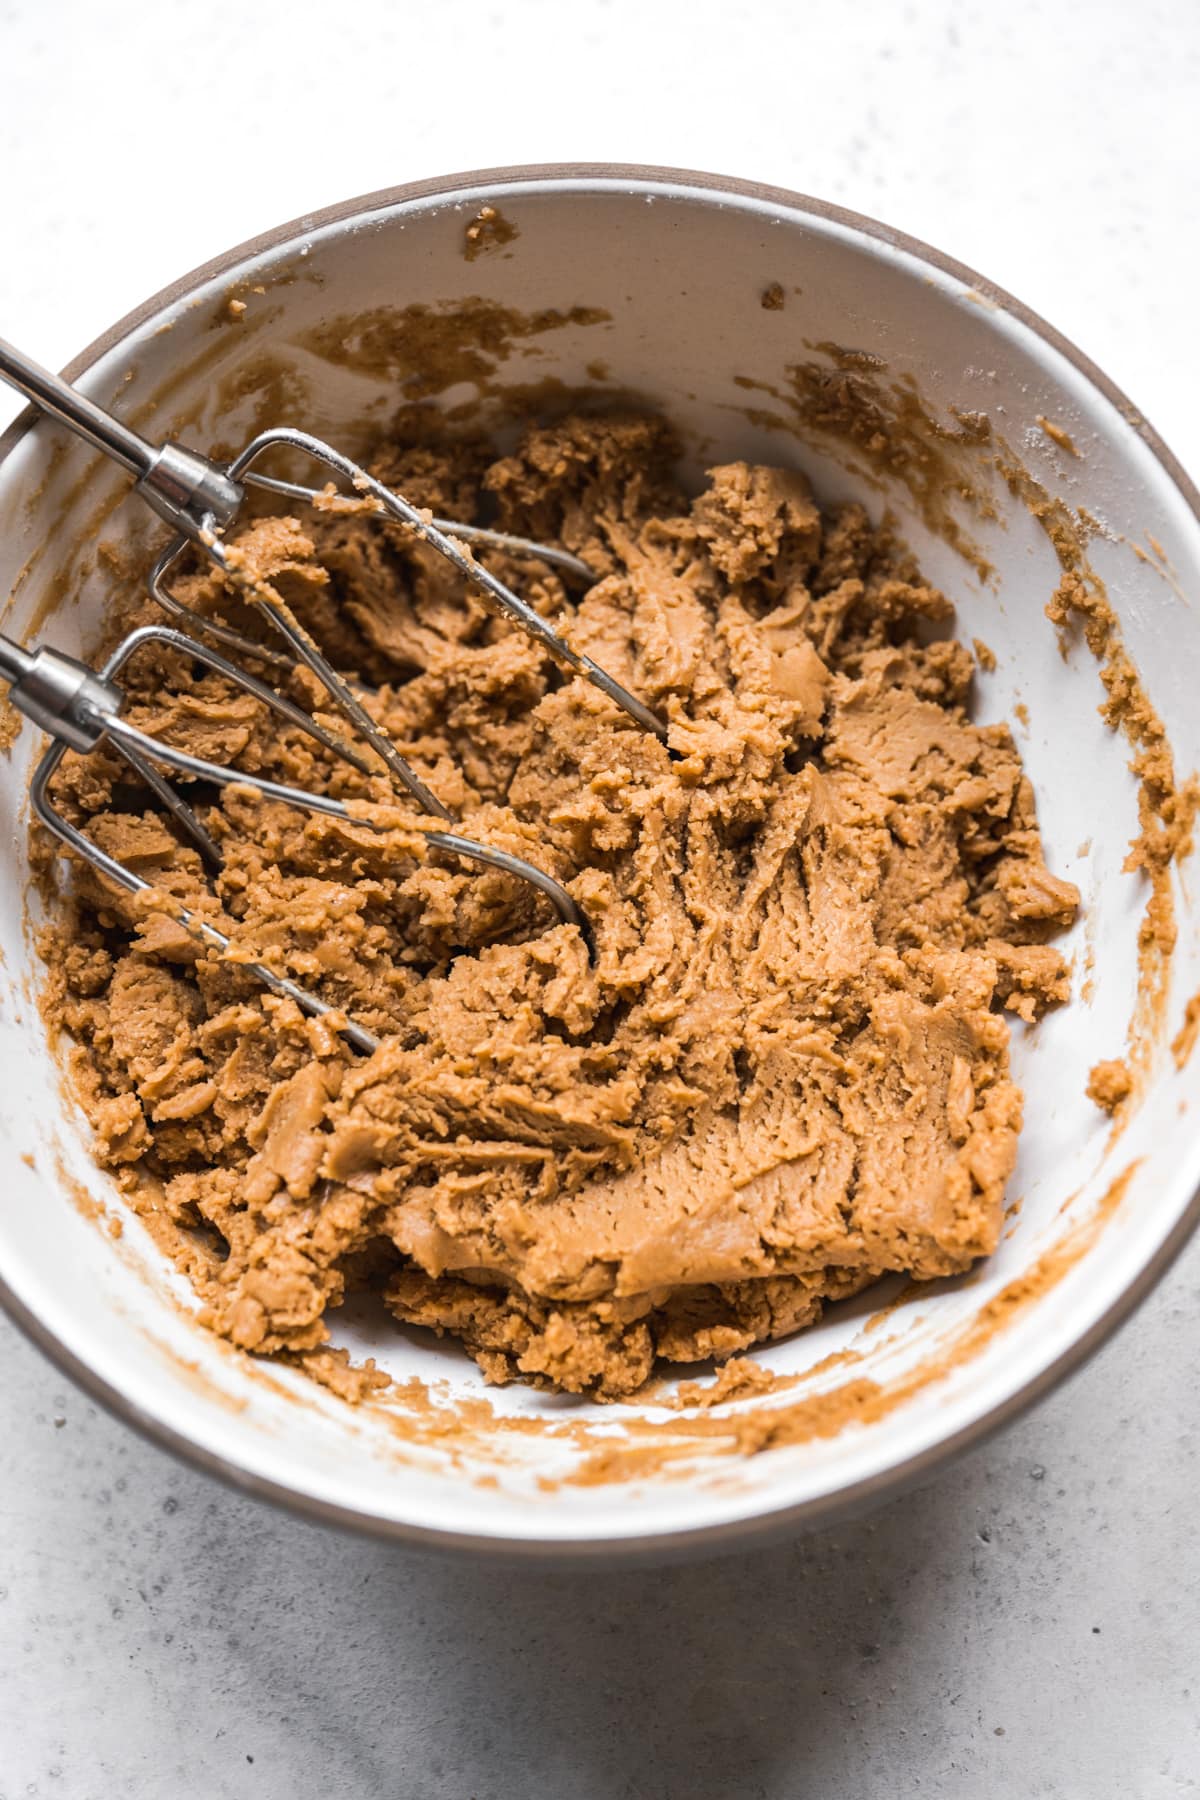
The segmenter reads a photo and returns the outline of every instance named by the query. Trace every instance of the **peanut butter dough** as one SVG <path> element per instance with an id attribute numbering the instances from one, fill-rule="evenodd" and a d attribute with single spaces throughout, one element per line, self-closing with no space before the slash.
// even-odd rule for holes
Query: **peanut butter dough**
<path id="1" fill-rule="evenodd" d="M 193 942 L 168 912 L 116 893 L 76 865 L 47 940 L 50 1016 L 62 1025 L 101 1156 L 197 1286 L 211 1327 L 252 1352 L 306 1354 L 328 1341 L 326 1314 L 350 1287 L 373 1287 L 400 1321 L 458 1336 L 491 1380 L 525 1379 L 608 1400 L 637 1390 L 656 1362 L 724 1358 L 813 1322 L 823 1306 L 894 1270 L 926 1278 L 964 1270 L 995 1246 L 1021 1118 L 1002 1007 L 1028 1020 L 1067 995 L 1066 967 L 1048 939 L 1075 916 L 1077 891 L 1045 868 L 1031 791 L 1008 728 L 970 723 L 971 654 L 943 635 L 952 608 L 857 504 L 819 511 L 801 473 L 739 464 L 716 468 L 694 502 L 675 488 L 671 435 L 657 420 L 575 418 L 530 432 L 509 457 L 470 437 L 447 442 L 413 416 L 373 460 L 373 471 L 419 504 L 465 519 L 485 505 L 503 528 L 574 549 L 602 575 L 576 608 L 548 569 L 488 552 L 487 561 L 543 611 L 570 619 L 573 640 L 669 718 L 674 758 L 586 684 L 565 678 L 408 533 L 348 507 L 254 523 L 241 545 L 340 665 L 371 686 L 370 708 L 471 835 L 526 855 L 568 885 L 592 922 L 596 956 L 524 883 L 429 853 L 397 798 L 173 652 L 155 648 L 129 667 L 130 719 L 196 752 L 360 802 L 361 823 L 304 817 L 242 789 L 192 794 L 225 859 L 211 887 L 195 853 L 107 751 L 63 763 L 59 801 L 100 843 L 233 935 L 246 960 L 267 960 L 364 1022 L 383 1042 L 369 1059 Z M 208 571 L 185 582 L 189 604 L 254 631 L 253 611 Z M 132 581 L 116 622 L 123 631 L 143 615 Z"/>

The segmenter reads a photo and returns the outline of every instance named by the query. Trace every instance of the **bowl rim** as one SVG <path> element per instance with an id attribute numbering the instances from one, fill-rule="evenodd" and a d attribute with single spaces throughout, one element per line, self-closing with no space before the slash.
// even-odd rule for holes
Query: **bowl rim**
<path id="1" fill-rule="evenodd" d="M 425 1550 L 464 1552 L 486 1560 L 584 1566 L 718 1553 L 777 1541 L 803 1529 L 862 1512 L 917 1484 L 1018 1417 L 1083 1365 L 1153 1290 L 1200 1224 L 1200 1186 L 1136 1275 L 1091 1326 L 1005 1400 L 927 1448 L 834 1492 L 716 1524 L 628 1536 L 575 1539 L 519 1539 L 412 1525 L 301 1492 L 196 1443 L 182 1431 L 145 1411 L 69 1349 L 17 1295 L 0 1273 L 0 1307 L 52 1364 L 96 1402 L 152 1443 L 234 1488 L 308 1520 Z M 1001 286 L 922 240 L 840 205 L 781 187 L 714 173 L 660 165 L 588 162 L 531 164 L 448 173 L 362 194 L 297 217 L 241 242 L 178 278 L 126 313 L 68 362 L 61 374 L 73 382 L 142 324 L 247 260 L 319 230 L 398 205 L 489 188 L 569 183 L 649 184 L 774 205 L 849 229 L 951 276 L 995 303 L 1063 357 L 1108 400 L 1150 450 L 1200 525 L 1200 492 L 1170 448 L 1133 402 L 1076 344 Z M 0 468 L 42 415 L 29 405 L 0 434 Z"/>

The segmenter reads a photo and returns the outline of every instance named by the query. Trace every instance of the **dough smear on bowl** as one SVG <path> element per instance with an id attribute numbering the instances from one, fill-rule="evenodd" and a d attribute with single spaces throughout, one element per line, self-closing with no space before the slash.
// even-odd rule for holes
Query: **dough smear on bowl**
<path id="1" fill-rule="evenodd" d="M 369 704 L 470 835 L 527 856 L 567 883 L 593 923 L 597 959 L 524 883 L 428 854 L 396 798 L 173 652 L 157 649 L 129 666 L 130 719 L 205 756 L 363 802 L 363 823 L 303 817 L 241 788 L 193 796 L 226 861 L 211 889 L 195 853 L 106 751 L 63 763 L 59 803 L 106 848 L 234 935 L 247 960 L 265 959 L 357 1017 L 383 1040 L 369 1059 L 193 942 L 168 912 L 130 900 L 74 865 L 46 936 L 49 1017 L 62 1026 L 101 1157 L 192 1277 L 211 1327 L 252 1352 L 309 1352 L 328 1340 L 327 1313 L 351 1286 L 373 1285 L 400 1320 L 458 1336 L 491 1380 L 522 1378 L 607 1399 L 636 1391 L 656 1362 L 719 1358 L 798 1329 L 888 1270 L 927 1278 L 962 1271 L 995 1247 L 1022 1115 L 1002 1008 L 1029 1019 L 1067 995 L 1066 965 L 1048 939 L 1076 916 L 1078 891 L 1046 870 L 1030 785 L 1007 727 L 970 723 L 971 653 L 944 635 L 952 607 L 856 503 L 819 510 L 800 472 L 731 463 L 691 502 L 674 486 L 672 438 L 659 420 L 575 418 L 529 431 L 514 455 L 409 424 L 373 456 L 372 470 L 420 505 L 571 547 L 602 575 L 574 612 L 573 640 L 670 720 L 674 758 L 583 682 L 567 680 L 406 532 L 342 507 L 251 524 L 241 541 L 338 664 L 377 690 Z M 490 552 L 486 560 L 543 611 L 574 611 L 556 575 Z M 252 612 L 206 571 L 180 584 L 189 603 L 253 631 Z M 130 578 L 113 632 L 152 615 Z"/>

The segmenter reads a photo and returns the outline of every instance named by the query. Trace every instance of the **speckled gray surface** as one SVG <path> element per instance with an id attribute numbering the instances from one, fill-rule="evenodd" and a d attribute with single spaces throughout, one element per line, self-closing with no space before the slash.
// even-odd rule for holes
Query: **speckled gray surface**
<path id="1" fill-rule="evenodd" d="M 7 1428 L 0 1443 L 4 1538 L 0 1634 L 0 1795 L 79 1800 L 227 1800 L 338 1796 L 475 1800 L 742 1800 L 813 1795 L 825 1800 L 903 1800 L 910 1794 L 960 1800 L 1161 1800 L 1200 1791 L 1200 1580 L 1194 1496 L 1200 1475 L 1200 1406 L 1192 1361 L 1200 1326 L 1194 1253 L 1092 1367 L 1029 1418 L 934 1482 L 856 1523 L 770 1550 L 669 1569 L 549 1575 L 434 1559 L 344 1537 L 280 1516 L 181 1467 L 96 1410 L 8 1329 L 3 1338 Z"/>
<path id="2" fill-rule="evenodd" d="M 989 1446 L 865 1520 L 770 1550 L 658 1571 L 548 1575 L 436 1560 L 330 1534 L 244 1500 L 180 1466 L 94 1409 L 8 1327 L 0 1324 L 0 1800 L 329 1800 L 610 1800 L 909 1800 L 1159 1800 L 1200 1792 L 1200 1382 L 1200 1245 L 1195 1245 L 1123 1333 L 1074 1382 Z M 203 12 L 179 3 L 0 2 L 1 329 L 57 365 L 141 296 L 228 244 L 310 206 L 443 169 L 528 160 L 618 158 L 722 169 L 820 194 L 885 218 L 972 263 L 1051 317 L 1128 389 L 1195 473 L 1200 466 L 1200 362 L 1191 346 L 1200 263 L 1200 176 L 1193 143 L 1200 15 L 1192 0 L 1148 4 L 858 0 L 846 9 L 758 1 L 737 26 L 717 0 L 447 1 L 419 12 L 422 78 L 411 78 L 415 7 L 359 0 L 354 35 L 329 37 L 329 9 L 297 0 L 285 12 L 215 0 Z M 179 207 L 172 160 L 145 153 L 152 135 L 176 128 L 188 142 L 246 146 L 259 171 L 190 215 Z M 95 145 L 88 130 L 92 98 L 138 94 L 136 129 Z M 314 152 L 280 145 L 279 119 L 351 122 Z M 230 42 L 255 58 L 253 82 L 227 80 Z M 497 80 L 520 78 L 526 105 L 489 105 Z M 124 188 L 151 225 L 113 207 Z"/>

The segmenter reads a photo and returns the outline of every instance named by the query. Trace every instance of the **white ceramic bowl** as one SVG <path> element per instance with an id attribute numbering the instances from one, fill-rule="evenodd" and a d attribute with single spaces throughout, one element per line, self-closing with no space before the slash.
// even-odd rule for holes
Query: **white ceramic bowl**
<path id="1" fill-rule="evenodd" d="M 802 1377 L 790 1391 L 737 1402 L 723 1414 L 807 1403 L 809 1424 L 790 1446 L 747 1457 L 701 1437 L 665 1472 L 585 1485 L 560 1479 L 655 1421 L 687 1431 L 687 1419 L 646 1406 L 598 1408 L 518 1389 L 486 1391 L 497 1420 L 464 1436 L 413 1442 L 380 1410 L 352 1410 L 285 1371 L 263 1370 L 195 1325 L 187 1289 L 162 1263 L 135 1221 L 117 1238 L 103 1224 L 121 1205 L 88 1158 L 85 1127 L 64 1094 L 34 1011 L 39 969 L 29 938 L 24 791 L 35 742 L 28 727 L 0 769 L 0 802 L 9 850 L 0 881 L 4 1190 L 0 1216 L 0 1283 L 8 1310 L 74 1379 L 152 1437 L 243 1487 L 322 1518 L 413 1541 L 544 1556 L 678 1550 L 827 1516 L 886 1493 L 1006 1419 L 1080 1361 L 1154 1283 L 1197 1219 L 1199 1059 L 1177 1069 L 1166 1047 L 1200 978 L 1195 898 L 1175 881 L 1181 927 L 1165 1016 L 1143 1039 L 1149 1074 L 1119 1136 L 1083 1095 L 1089 1065 L 1122 1052 L 1135 999 L 1144 882 L 1121 867 L 1138 818 L 1128 745 L 1100 722 L 1097 663 L 1079 646 L 1063 661 L 1043 609 L 1060 573 L 1049 537 L 997 471 L 995 433 L 1045 489 L 1101 523 L 1089 549 L 1185 773 L 1199 763 L 1200 531 L 1195 490 L 1135 410 L 1078 352 L 1022 307 L 967 270 L 877 224 L 791 194 L 689 173 L 625 168 L 545 168 L 456 176 L 354 201 L 239 248 L 144 305 L 71 365 L 80 387 L 153 433 L 233 448 L 261 421 L 303 424 L 351 446 L 363 416 L 385 417 L 430 351 L 429 317 L 460 314 L 465 296 L 481 296 L 492 343 L 474 366 L 445 351 L 459 328 L 438 326 L 436 368 L 421 385 L 437 406 L 481 399 L 486 417 L 520 384 L 619 385 L 660 405 L 685 431 L 695 464 L 738 457 L 800 462 L 825 497 L 855 494 L 894 511 L 928 574 L 958 601 L 958 632 L 987 641 L 998 665 L 978 686 L 981 717 L 1028 716 L 1019 730 L 1053 870 L 1081 884 L 1085 911 L 1073 935 L 1077 998 L 1013 1045 L 1028 1116 L 1012 1193 L 1022 1204 L 998 1252 L 975 1278 L 910 1298 L 866 1330 L 877 1296 L 833 1312 L 819 1328 L 761 1353 L 769 1368 Z M 0 442 L 0 588 L 12 595 L 6 628 L 75 649 L 89 646 L 105 587 L 96 544 L 117 539 L 145 559 L 157 532 L 119 477 L 53 425 L 24 418 Z M 911 377 L 927 417 L 957 430 L 952 408 L 989 417 L 994 439 L 946 447 L 908 406 L 907 473 L 886 472 L 855 443 L 818 431 L 788 368 L 829 365 L 831 343 L 870 354 L 853 366 L 890 408 Z M 486 1393 L 476 1369 L 458 1353 L 379 1326 L 370 1346 L 390 1371 L 439 1383 L 435 1406 Z M 464 227 L 486 201 L 519 233 L 468 261 Z M 921 501 L 922 457 L 946 451 L 973 496 L 941 505 L 944 469 Z M 321 353 L 346 335 L 392 366 L 388 384 Z M 879 1383 L 879 1401 L 834 1430 L 846 1382 Z M 952 541 L 955 520 L 996 573 L 986 582 Z M 361 1350 L 372 1335 L 361 1321 L 341 1334 Z M 1038 423 L 1039 416 L 1070 436 L 1075 457 Z M 431 308 L 419 340 L 410 307 Z"/>

